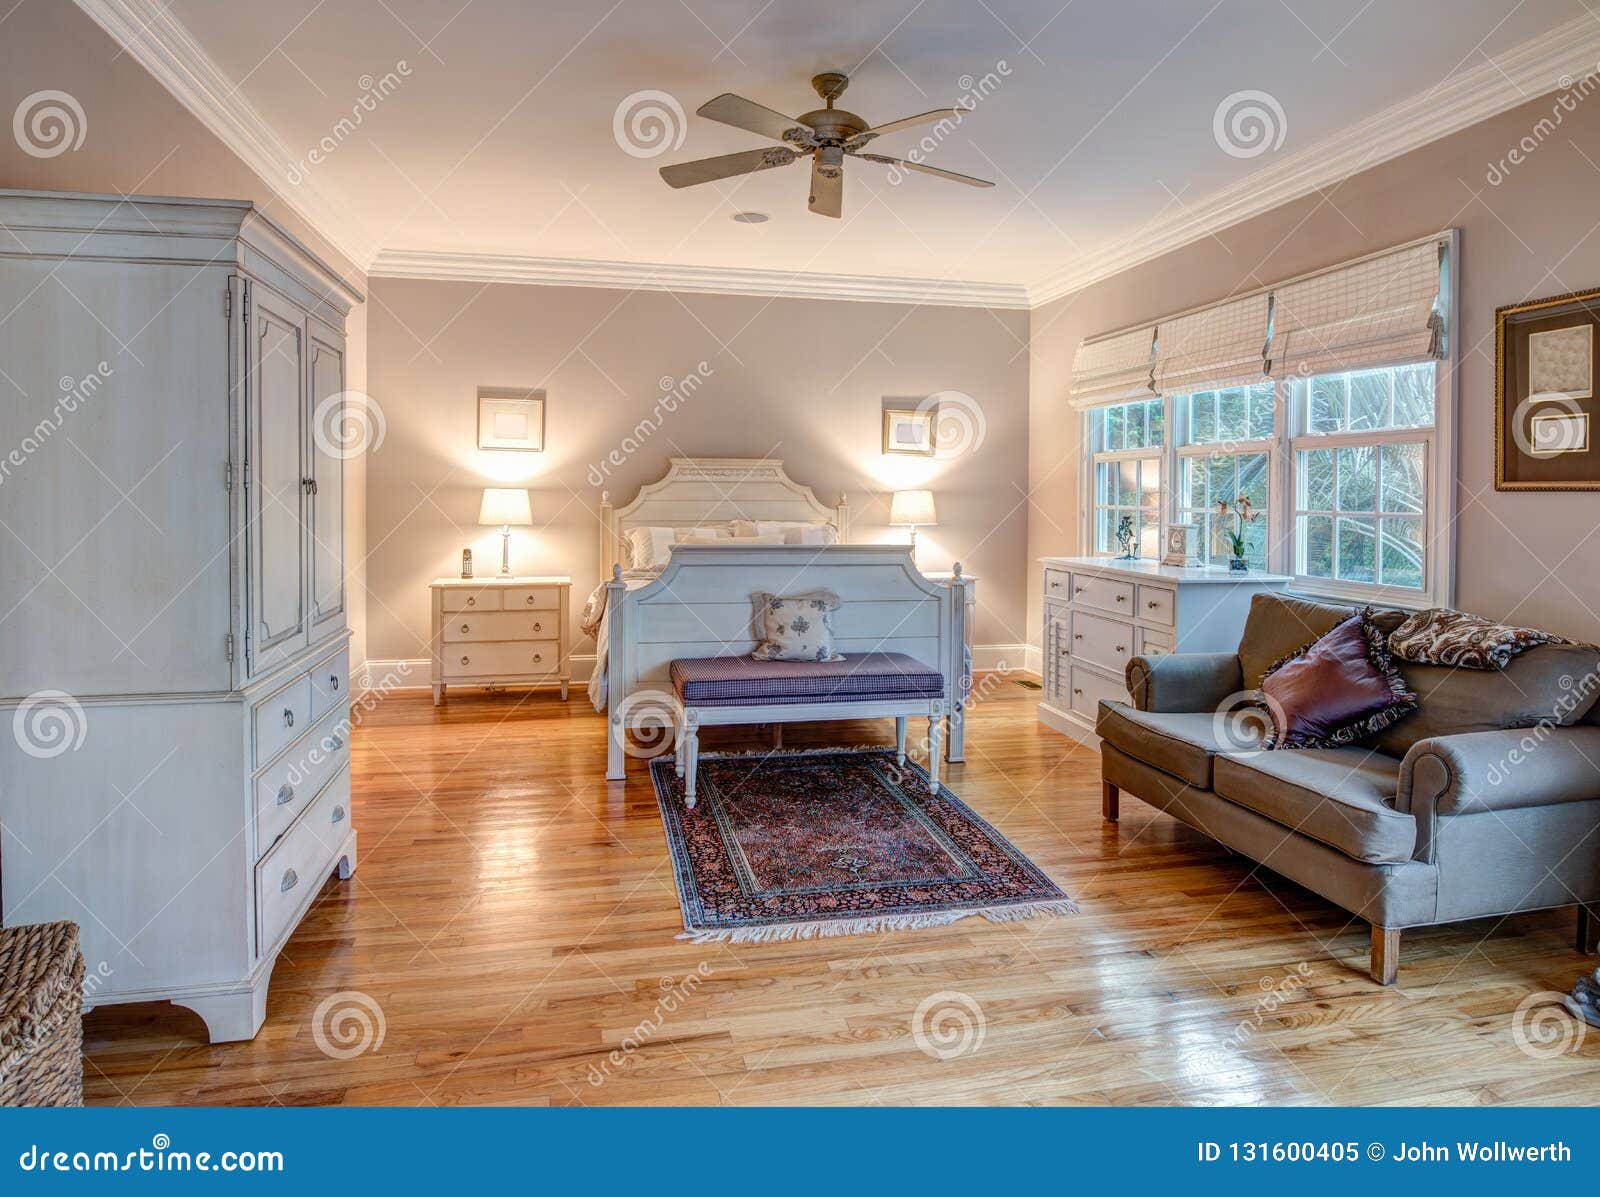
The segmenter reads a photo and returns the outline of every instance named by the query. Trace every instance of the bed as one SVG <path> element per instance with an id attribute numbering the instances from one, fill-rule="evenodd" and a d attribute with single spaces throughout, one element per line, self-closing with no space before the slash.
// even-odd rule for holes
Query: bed
<path id="1" fill-rule="evenodd" d="M 849 544 L 849 511 L 843 500 L 830 507 L 786 475 L 782 463 L 770 459 L 672 458 L 667 475 L 620 509 L 602 496 L 602 582 L 586 606 L 582 626 L 597 638 L 597 658 L 589 696 L 608 721 L 607 778 L 622 779 L 630 753 L 629 731 L 644 731 L 657 749 L 673 731 L 676 703 L 669 672 L 673 659 L 747 655 L 755 645 L 751 595 L 827 588 L 842 600 L 835 618 L 836 647 L 843 653 L 902 652 L 939 671 L 946 681 L 945 760 L 963 760 L 965 711 L 970 684 L 970 614 L 975 582 L 957 570 L 950 576 L 926 577 L 916 569 L 910 546 Z M 674 544 L 660 568 L 635 569 L 625 550 L 631 528 L 710 528 L 733 520 L 828 525 L 838 533 L 836 544 Z"/>

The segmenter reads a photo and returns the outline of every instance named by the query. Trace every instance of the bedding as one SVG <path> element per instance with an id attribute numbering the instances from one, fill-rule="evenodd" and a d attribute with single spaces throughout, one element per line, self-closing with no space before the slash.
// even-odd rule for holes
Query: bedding
<path id="1" fill-rule="evenodd" d="M 598 712 L 605 713 L 607 706 L 607 581 L 602 581 L 588 595 L 580 619 L 580 629 L 585 636 L 593 636 L 596 642 L 595 662 L 586 692 L 593 706 Z M 629 590 L 640 588 L 659 577 L 662 566 L 645 569 L 624 569 L 622 579 Z"/>

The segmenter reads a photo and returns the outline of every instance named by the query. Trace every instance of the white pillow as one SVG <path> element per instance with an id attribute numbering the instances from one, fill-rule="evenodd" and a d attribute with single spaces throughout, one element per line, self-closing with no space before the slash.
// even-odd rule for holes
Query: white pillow
<path id="1" fill-rule="evenodd" d="M 705 526 L 677 530 L 676 537 L 676 543 L 701 542 L 711 539 L 720 539 L 729 537 L 731 533 L 727 526 Z"/>
<path id="2" fill-rule="evenodd" d="M 825 521 L 761 521 L 733 520 L 734 536 L 782 534 L 785 544 L 830 545 L 838 543 L 838 533 L 834 525 Z"/>
<path id="3" fill-rule="evenodd" d="M 752 595 L 756 610 L 756 629 L 760 641 L 751 655 L 758 660 L 795 660 L 830 662 L 845 659 L 834 649 L 832 613 L 839 609 L 840 601 L 835 593 L 827 590 L 817 590 L 789 596 L 760 593 Z"/>
<path id="4" fill-rule="evenodd" d="M 678 543 L 693 545 L 710 545 L 734 547 L 761 545 L 780 545 L 786 543 L 782 534 L 771 534 L 764 536 L 699 536 L 691 538 L 680 539 Z"/>
<path id="5" fill-rule="evenodd" d="M 636 527 L 627 529 L 624 535 L 624 541 L 627 548 L 631 567 L 635 569 L 647 569 L 664 567 L 668 560 L 671 546 L 675 541 L 677 530 L 669 527 Z"/>

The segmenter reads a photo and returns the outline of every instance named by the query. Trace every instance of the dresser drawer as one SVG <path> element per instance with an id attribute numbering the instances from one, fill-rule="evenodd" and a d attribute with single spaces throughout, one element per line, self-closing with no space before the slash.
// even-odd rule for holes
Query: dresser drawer
<path id="1" fill-rule="evenodd" d="M 1069 682 L 1070 690 L 1067 696 L 1069 708 L 1092 723 L 1096 719 L 1099 703 L 1103 701 L 1125 701 L 1128 697 L 1125 685 L 1122 681 L 1111 679 L 1075 664 L 1069 671 Z"/>
<path id="2" fill-rule="evenodd" d="M 349 689 L 349 654 L 347 648 L 323 660 L 310 670 L 311 692 L 311 718 L 318 721 L 326 714 L 337 707 L 347 707 L 350 700 Z"/>
<path id="3" fill-rule="evenodd" d="M 1058 599 L 1062 601 L 1068 601 L 1071 595 L 1071 578 L 1067 571 L 1051 568 L 1045 568 L 1045 599 Z"/>
<path id="4" fill-rule="evenodd" d="M 1168 654 L 1174 651 L 1174 642 L 1170 633 L 1157 632 L 1142 628 L 1140 632 L 1140 655 L 1151 657 Z"/>
<path id="5" fill-rule="evenodd" d="M 1077 605 L 1093 607 L 1132 617 L 1134 609 L 1135 587 L 1133 583 L 1086 574 L 1072 574 L 1072 599 Z"/>
<path id="6" fill-rule="evenodd" d="M 253 704 L 251 715 L 252 741 L 254 749 L 253 767 L 260 767 L 284 747 L 305 733 L 312 723 L 311 681 L 307 675 L 301 674 L 289 683 Z"/>
<path id="7" fill-rule="evenodd" d="M 337 852 L 350 831 L 350 771 L 344 768 L 336 775 L 255 868 L 258 954 L 270 950 L 292 925 L 323 884 Z"/>
<path id="8" fill-rule="evenodd" d="M 1135 629 L 1132 625 L 1081 610 L 1072 612 L 1072 636 L 1070 648 L 1074 657 L 1120 675 L 1133 655 Z"/>
<path id="9" fill-rule="evenodd" d="M 446 612 L 467 611 L 497 611 L 501 609 L 501 591 L 493 588 L 474 591 L 450 588 L 441 590 L 441 609 Z"/>
<path id="10" fill-rule="evenodd" d="M 1175 622 L 1175 591 L 1166 588 L 1141 585 L 1138 589 L 1136 604 L 1136 614 L 1140 619 L 1163 624 L 1171 628 Z"/>
<path id="11" fill-rule="evenodd" d="M 515 610 L 524 611 L 555 611 L 559 610 L 561 589 L 557 587 L 507 587 L 502 591 L 503 609 L 507 611 Z"/>
<path id="12" fill-rule="evenodd" d="M 559 617 L 556 613 L 540 610 L 529 612 L 507 610 L 499 612 L 477 613 L 455 613 L 443 620 L 442 638 L 445 642 L 534 641 L 556 641 L 559 630 Z"/>
<path id="13" fill-rule="evenodd" d="M 348 730 L 338 716 L 329 716 L 258 777 L 255 783 L 254 807 L 257 857 L 264 855 L 331 778 L 349 762 Z"/>
<path id="14" fill-rule="evenodd" d="M 486 643 L 455 644 L 441 650 L 441 664 L 444 677 L 448 680 L 463 680 L 480 677 L 528 677 L 556 672 L 560 664 L 560 654 L 554 642 L 537 641 L 521 643 L 490 642 Z"/>

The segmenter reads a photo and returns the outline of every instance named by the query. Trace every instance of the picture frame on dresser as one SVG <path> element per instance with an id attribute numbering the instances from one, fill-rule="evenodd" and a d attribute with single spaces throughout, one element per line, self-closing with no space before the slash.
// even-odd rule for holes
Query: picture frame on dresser
<path id="1" fill-rule="evenodd" d="M 1261 573 L 1242 574 L 1225 568 L 1172 566 L 1149 560 L 1127 560 L 1103 557 L 1043 557 L 1042 695 L 1036 714 L 1040 722 L 1081 742 L 1096 745 L 1095 724 L 1100 701 L 1127 701 L 1126 666 L 1135 657 L 1180 652 L 1235 652 L 1252 597 L 1260 591 L 1283 591 L 1292 580 L 1287 576 Z"/>

